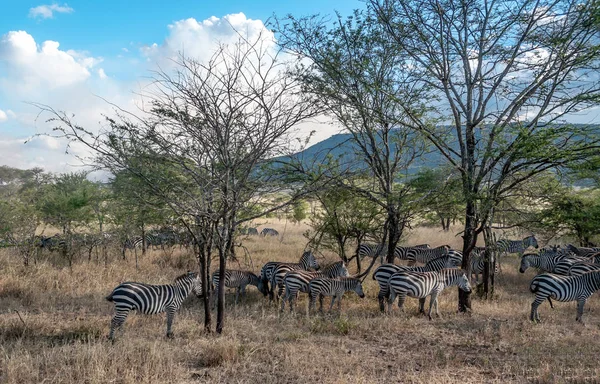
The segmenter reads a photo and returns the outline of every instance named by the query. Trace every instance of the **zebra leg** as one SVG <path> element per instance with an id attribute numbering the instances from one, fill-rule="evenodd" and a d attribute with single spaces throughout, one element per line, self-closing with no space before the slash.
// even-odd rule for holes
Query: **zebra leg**
<path id="1" fill-rule="evenodd" d="M 238 306 L 237 305 L 237 304 L 240 294 L 241 290 L 241 286 L 238 286 L 236 289 L 236 295 L 234 305 Z"/>
<path id="2" fill-rule="evenodd" d="M 406 297 L 406 295 L 404 294 L 399 294 L 398 297 L 398 306 L 400 311 L 404 312 L 404 307 L 403 307 Z"/>
<path id="3" fill-rule="evenodd" d="M 531 306 L 531 308 L 530 321 L 535 322 L 540 322 L 540 318 L 538 310 L 539 305 L 546 299 L 538 294 L 535 299 Z"/>
<path id="4" fill-rule="evenodd" d="M 168 307 L 166 311 L 167 315 L 167 332 L 166 336 L 171 339 L 173 336 L 172 330 L 171 330 L 174 317 L 176 309 L 173 307 Z"/>
<path id="5" fill-rule="evenodd" d="M 582 298 L 578 300 L 577 310 L 577 314 L 576 321 L 581 322 L 579 323 L 584 324 L 582 318 L 584 310 L 584 306 L 586 302 L 586 298 Z"/>
<path id="6" fill-rule="evenodd" d="M 343 295 L 342 295 L 340 296 L 339 296 L 337 301 L 338 305 L 338 313 L 342 314 L 341 313 L 341 302 Z"/>
<path id="7" fill-rule="evenodd" d="M 419 314 L 424 314 L 424 309 L 426 298 L 419 298 Z M 431 298 L 430 300 L 430 305 L 431 303 Z"/>
<path id="8" fill-rule="evenodd" d="M 396 295 L 394 290 L 393 289 L 388 292 L 388 301 L 387 299 L 388 305 L 388 314 L 391 314 L 392 312 L 392 306 Z M 382 296 L 381 300 L 380 309 L 383 304 L 383 298 Z"/>
<path id="9" fill-rule="evenodd" d="M 285 284 L 285 293 L 283 297 L 281 302 L 281 306 L 280 311 L 284 311 L 285 307 L 285 302 L 287 299 L 289 303 L 291 308 L 291 299 L 290 292 L 289 288 L 287 284 Z"/>
<path id="10" fill-rule="evenodd" d="M 323 304 L 324 296 L 321 294 L 319 294 L 319 305 L 320 303 L 319 312 L 322 313 L 323 313 Z"/>
<path id="11" fill-rule="evenodd" d="M 437 292 L 433 292 L 430 296 L 429 311 L 428 316 L 429 320 L 432 320 L 432 309 L 435 305 L 436 313 L 439 317 L 439 313 L 437 309 L 437 297 L 438 293 Z"/>
<path id="12" fill-rule="evenodd" d="M 120 309 L 116 308 L 115 310 L 115 314 L 112 319 L 111 322 L 111 327 L 109 337 L 110 340 L 114 340 L 114 334 L 115 330 L 121 328 L 127 317 L 129 312 L 129 309 Z"/>
<path id="13" fill-rule="evenodd" d="M 333 296 L 332 297 L 329 309 L 328 313 L 329 312 L 333 311 L 332 310 L 332 308 L 336 299 L 336 296 L 335 295 Z"/>
<path id="14" fill-rule="evenodd" d="M 381 288 L 378 294 L 378 298 L 379 308 L 381 312 L 383 312 L 385 311 L 385 307 L 384 302 L 386 298 L 386 294 L 384 293 L 382 289 Z M 389 297 L 389 292 L 388 295 Z"/>

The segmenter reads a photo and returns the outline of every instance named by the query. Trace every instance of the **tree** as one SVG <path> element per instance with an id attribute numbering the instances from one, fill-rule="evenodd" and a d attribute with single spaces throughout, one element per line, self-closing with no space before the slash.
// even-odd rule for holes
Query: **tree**
<path id="1" fill-rule="evenodd" d="M 109 131 L 97 134 L 77 125 L 66 114 L 41 105 L 42 110 L 50 114 L 59 136 L 78 141 L 93 151 L 93 162 L 99 167 L 116 172 L 126 170 L 141 179 L 154 195 L 162 199 L 194 238 L 204 286 L 205 329 L 209 331 L 211 322 L 208 294 L 209 265 L 214 243 L 219 255 L 219 283 L 216 331 L 221 334 L 224 324 L 224 277 L 227 251 L 233 248 L 233 237 L 239 225 L 288 204 L 302 194 L 295 185 L 282 185 L 273 175 L 263 171 L 260 166 L 267 158 L 285 152 L 296 124 L 316 113 L 313 102 L 300 97 L 300 84 L 286 74 L 289 63 L 283 62 L 278 50 L 273 48 L 272 36 L 263 34 L 249 40 L 241 36 L 236 45 L 221 45 L 206 63 L 180 55 L 173 73 L 166 70 L 154 73 L 154 89 L 145 95 L 151 107 L 142 118 L 120 110 L 117 117 L 108 119 Z M 251 212 L 265 194 L 286 189 L 289 198 L 278 206 L 270 206 L 256 215 L 240 217 L 240 212 Z"/>
<path id="2" fill-rule="evenodd" d="M 327 114 L 334 117 L 351 136 L 350 141 L 355 149 L 353 154 L 333 163 L 330 168 L 321 171 L 340 187 L 361 195 L 381 207 L 386 213 L 382 239 L 388 246 L 387 254 L 388 262 L 393 262 L 395 248 L 405 228 L 412 218 L 411 189 L 404 182 L 409 175 L 409 168 L 424 151 L 426 146 L 418 132 L 401 128 L 397 121 L 404 119 L 404 112 L 395 100 L 401 99 L 417 106 L 420 102 L 420 92 L 416 89 L 407 89 L 402 69 L 403 61 L 398 48 L 385 34 L 383 29 L 369 16 L 357 11 L 353 17 L 343 20 L 339 15 L 332 28 L 327 19 L 316 16 L 301 18 L 288 17 L 278 25 L 279 42 L 285 49 L 309 59 L 305 65 L 300 67 L 296 75 L 303 83 L 305 91 L 319 101 Z"/>
<path id="3" fill-rule="evenodd" d="M 571 0 L 547 1 L 501 1 L 369 0 L 368 4 L 388 36 L 403 53 L 405 76 L 411 79 L 411 87 L 416 88 L 426 102 L 428 114 L 424 115 L 402 99 L 396 99 L 406 118 L 397 123 L 424 134 L 454 169 L 460 174 L 465 202 L 465 219 L 463 237 L 463 268 L 469 268 L 469 257 L 479 235 L 490 223 L 494 208 L 504 195 L 529 178 L 539 173 L 578 161 L 589 156 L 589 149 L 596 147 L 595 127 L 560 124 L 565 115 L 597 105 L 600 95 L 600 80 L 597 75 L 600 53 L 597 47 L 597 28 L 598 2 L 582 2 Z M 470 306 L 468 295 L 459 291 L 459 309 L 464 310 Z"/>

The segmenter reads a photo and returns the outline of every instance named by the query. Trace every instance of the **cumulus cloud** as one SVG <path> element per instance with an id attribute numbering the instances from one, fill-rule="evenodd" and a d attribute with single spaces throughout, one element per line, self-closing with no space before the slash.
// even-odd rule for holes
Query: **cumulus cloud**
<path id="1" fill-rule="evenodd" d="M 81 52 L 60 50 L 58 42 L 49 40 L 44 42 L 39 46 L 31 35 L 24 31 L 11 31 L 0 38 L 0 63 L 6 68 L 5 76 L 0 77 L 0 84 L 5 89 L 10 89 L 12 93 L 16 92 L 18 95 L 29 94 L 34 89 L 45 90 L 69 86 L 76 83 L 84 81 L 90 76 L 90 69 L 97 65 L 103 59 L 91 57 Z"/>
<path id="2" fill-rule="evenodd" d="M 8 116 L 7 112 L 5 112 L 2 110 L 0 110 L 0 123 L 5 121 L 8 120 Z"/>
<path id="3" fill-rule="evenodd" d="M 104 79 L 108 77 L 105 72 L 103 68 L 100 68 L 98 71 L 98 75 L 100 79 Z"/>
<path id="4" fill-rule="evenodd" d="M 61 5 L 55 4 L 49 5 L 41 5 L 36 7 L 30 8 L 29 13 L 29 17 L 34 18 L 40 18 L 44 19 L 53 18 L 54 12 L 59 13 L 70 13 L 74 12 L 74 9 L 70 7 L 66 4 Z"/>

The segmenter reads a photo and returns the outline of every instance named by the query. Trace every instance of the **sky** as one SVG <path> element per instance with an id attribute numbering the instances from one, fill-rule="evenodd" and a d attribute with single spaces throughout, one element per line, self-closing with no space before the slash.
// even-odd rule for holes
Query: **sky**
<path id="1" fill-rule="evenodd" d="M 252 34 L 265 29 L 265 23 L 273 16 L 323 14 L 349 15 L 353 9 L 364 6 L 359 0 L 254 0 L 186 1 L 128 0 L 49 2 L 16 1 L 5 1 L 0 12 L 0 164 L 25 169 L 39 166 L 51 172 L 67 172 L 80 170 L 79 163 L 73 154 L 84 153 L 74 145 L 66 155 L 66 143 L 51 137 L 35 135 L 51 132 L 51 127 L 31 103 L 42 103 L 73 114 L 77 122 L 85 126 L 99 125 L 102 115 L 111 111 L 108 101 L 129 110 L 136 109 L 136 94 L 149 79 L 152 69 L 179 50 L 202 59 L 216 44 L 234 39 L 235 32 L 232 28 Z M 317 130 L 314 141 L 324 139 L 340 130 L 327 124 L 311 124 L 305 126 L 304 131 Z"/>

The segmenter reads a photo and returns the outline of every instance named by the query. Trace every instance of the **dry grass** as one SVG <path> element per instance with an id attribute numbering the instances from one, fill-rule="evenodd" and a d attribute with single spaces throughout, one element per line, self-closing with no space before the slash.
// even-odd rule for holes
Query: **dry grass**
<path id="1" fill-rule="evenodd" d="M 130 316 L 116 343 L 106 341 L 113 306 L 103 299 L 120 281 L 131 280 L 160 283 L 170 281 L 193 263 L 193 257 L 178 251 L 169 256 L 157 250 L 141 258 L 138 272 L 131 257 L 125 262 L 115 257 L 107 269 L 100 263 L 77 263 L 72 269 L 55 267 L 46 261 L 26 268 L 5 250 L 0 257 L 0 383 L 185 383 L 189 382 L 284 383 L 306 382 L 339 383 L 413 382 L 418 383 L 479 382 L 559 382 L 575 380 L 593 382 L 599 373 L 600 344 L 595 342 L 600 334 L 600 307 L 594 296 L 586 306 L 586 327 L 575 323 L 575 303 L 558 303 L 553 311 L 545 304 L 540 308 L 543 324 L 531 324 L 527 319 L 532 299 L 527 287 L 533 273 L 518 274 L 516 258 L 505 259 L 494 299 L 488 302 L 474 298 L 472 315 L 456 315 L 456 291 L 444 292 L 440 304 L 441 318 L 430 322 L 416 315 L 416 300 L 408 300 L 406 314 L 383 315 L 378 312 L 376 283 L 369 277 L 365 282 L 366 298 L 361 300 L 355 295 L 347 295 L 342 302 L 342 313 L 306 318 L 306 297 L 300 300 L 297 314 L 281 313 L 252 288 L 239 306 L 233 307 L 233 295 L 229 295 L 225 335 L 206 335 L 202 331 L 203 310 L 196 299 L 190 299 L 176 316 L 174 325 L 175 339 L 165 339 L 165 316 Z M 248 238 L 244 243 L 252 257 L 246 258 L 239 251 L 240 267 L 258 271 L 264 262 L 271 260 L 296 260 L 304 247 L 303 226 L 288 225 L 282 243 L 277 239 Z M 460 238 L 437 230 L 418 228 L 409 235 L 408 243 L 450 244 L 458 247 Z M 267 225 L 283 231 L 284 224 L 276 221 Z M 335 255 L 325 254 L 332 261 Z"/>

